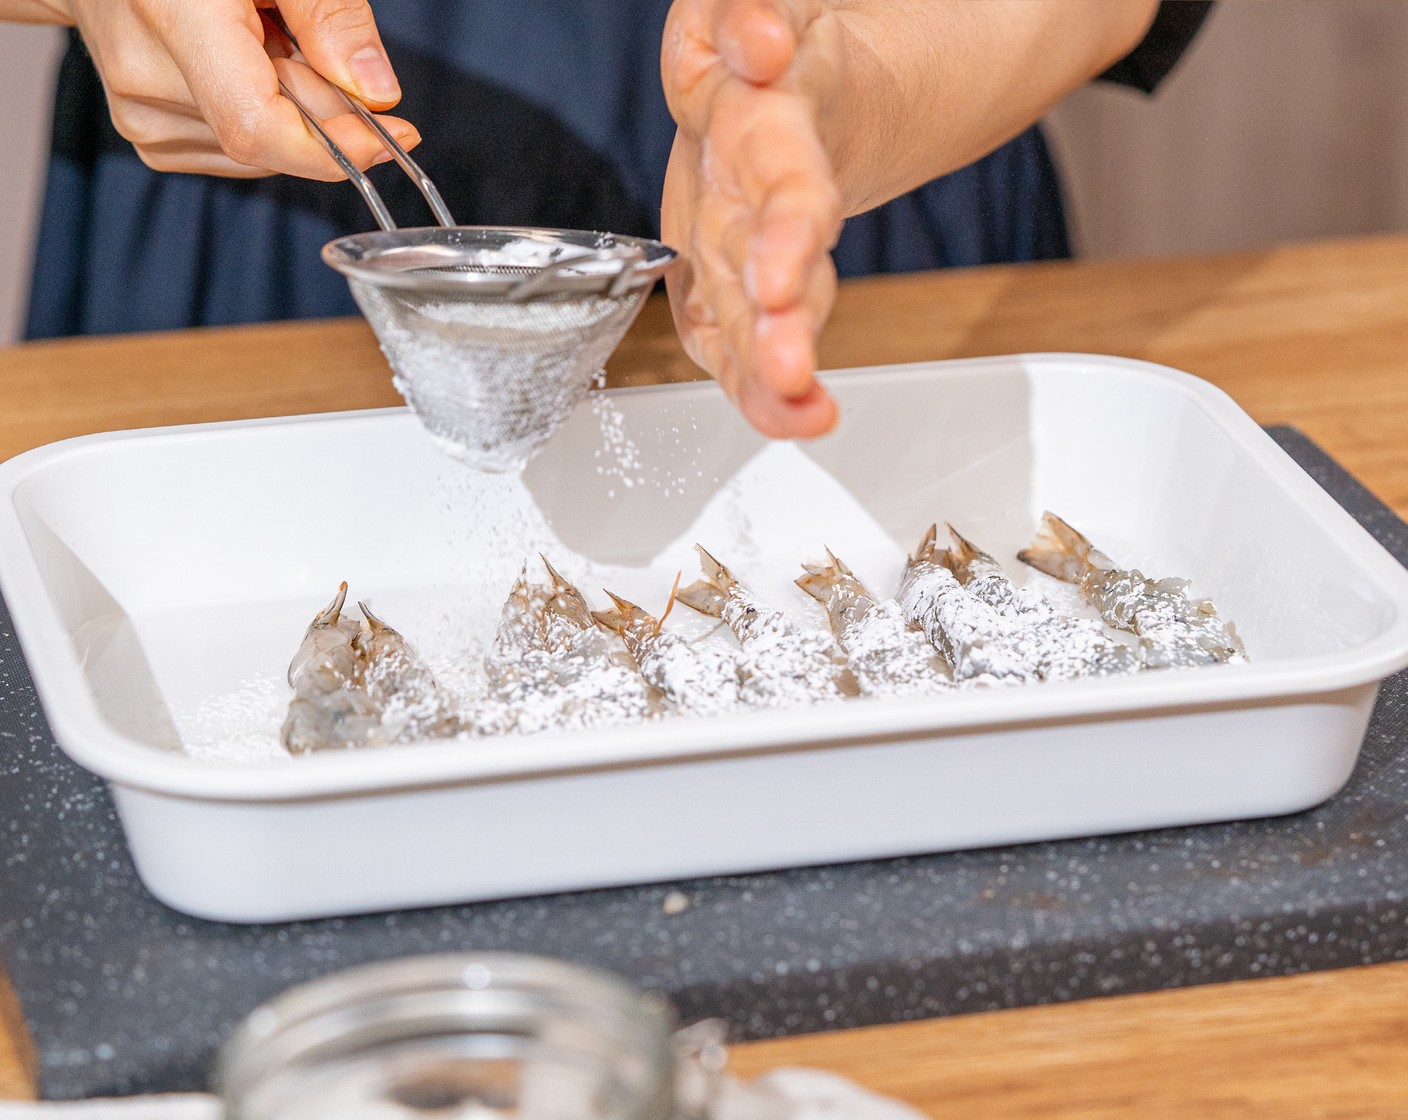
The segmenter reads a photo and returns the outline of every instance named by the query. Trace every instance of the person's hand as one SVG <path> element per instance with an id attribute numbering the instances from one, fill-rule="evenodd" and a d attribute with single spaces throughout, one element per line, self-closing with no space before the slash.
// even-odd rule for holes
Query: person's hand
<path id="1" fill-rule="evenodd" d="M 259 13 L 274 0 L 47 0 L 78 28 L 101 76 L 115 126 L 153 169 L 243 177 L 282 173 L 329 181 L 345 177 L 278 87 L 281 77 L 323 122 L 332 137 L 361 168 L 387 158 L 374 134 L 351 112 L 338 93 L 303 64 L 280 56 L 282 39 Z M 367 0 L 281 0 L 278 6 L 307 60 L 319 73 L 375 110 L 388 109 L 400 99 L 399 86 L 381 43 Z M 415 128 L 400 118 L 382 116 L 387 128 L 407 149 L 420 141 Z"/>
<path id="2" fill-rule="evenodd" d="M 676 0 L 668 19 L 662 51 L 662 79 L 678 131 L 667 174 L 662 205 L 662 238 L 682 251 L 685 259 L 667 279 L 675 323 L 688 354 L 718 380 L 753 426 L 773 437 L 810 437 L 828 432 L 838 419 L 835 403 L 816 380 L 816 339 L 836 297 L 836 274 L 829 253 L 839 233 L 843 213 L 823 130 L 832 100 L 841 88 L 845 57 L 840 26 L 824 0 Z"/>

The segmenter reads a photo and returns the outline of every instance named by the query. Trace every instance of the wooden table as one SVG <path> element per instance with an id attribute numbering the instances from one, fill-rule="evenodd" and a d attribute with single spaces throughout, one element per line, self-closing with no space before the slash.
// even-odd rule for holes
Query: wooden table
<path id="1" fill-rule="evenodd" d="M 999 267 L 847 283 L 822 343 L 822 364 L 831 367 L 1045 350 L 1102 352 L 1153 360 L 1193 372 L 1224 388 L 1260 422 L 1297 424 L 1394 508 L 1408 518 L 1408 238 L 1382 237 L 1186 259 Z M 792 1063 L 830 1068 L 938 1116 L 971 1118 L 1408 1117 L 1408 968 L 1403 963 L 790 1038 L 735 1047 L 734 1066 L 744 1074 Z M 61 437 L 118 428 L 399 404 L 369 330 L 359 320 L 321 322 L 37 344 L 0 351 L 0 459 Z M 663 303 L 651 303 L 611 364 L 614 385 L 696 377 L 677 345 Z M 0 991 L 0 1095 L 32 1096 L 23 1031 Z"/>

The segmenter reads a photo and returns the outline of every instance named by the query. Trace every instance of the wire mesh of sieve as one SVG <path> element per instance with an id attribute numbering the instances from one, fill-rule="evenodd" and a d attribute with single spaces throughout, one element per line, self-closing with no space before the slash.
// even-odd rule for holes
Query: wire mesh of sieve
<path id="1" fill-rule="evenodd" d="M 352 294 L 371 325 L 392 368 L 396 386 L 420 420 L 447 451 L 485 470 L 517 470 L 561 425 L 583 397 L 639 311 L 648 291 L 676 254 L 658 242 L 578 231 L 501 227 L 448 227 L 389 231 L 345 237 L 324 247 L 324 260 L 347 276 Z"/>

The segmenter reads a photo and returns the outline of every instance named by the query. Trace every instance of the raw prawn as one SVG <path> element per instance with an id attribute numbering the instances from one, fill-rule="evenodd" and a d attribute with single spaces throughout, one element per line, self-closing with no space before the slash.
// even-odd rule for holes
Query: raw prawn
<path id="1" fill-rule="evenodd" d="M 729 571 L 700 545 L 694 546 L 701 557 L 702 578 L 678 592 L 677 600 L 704 614 L 722 619 L 736 636 L 742 650 L 743 698 L 751 705 L 781 707 L 832 701 L 856 695 L 859 687 L 830 635 L 800 630 L 784 613 L 762 604 Z"/>
<path id="2" fill-rule="evenodd" d="M 359 603 L 365 621 L 360 625 L 342 616 L 348 586 L 344 581 L 331 603 L 313 619 L 289 668 L 288 679 L 294 693 L 280 736 L 290 753 L 301 754 L 316 750 L 377 745 L 453 736 L 467 729 L 455 714 L 452 699 L 439 688 L 429 671 L 402 636 Z"/>
<path id="3" fill-rule="evenodd" d="M 313 618 L 288 669 L 287 680 L 295 692 L 280 733 L 283 744 L 291 753 L 302 754 L 321 749 L 350 747 L 366 744 L 379 722 L 376 706 L 360 685 L 360 659 L 355 643 L 360 627 L 355 621 L 341 616 L 349 586 L 344 581 L 331 602 Z"/>
<path id="4" fill-rule="evenodd" d="M 624 649 L 618 648 L 596 624 L 589 606 L 579 590 L 557 572 L 545 558 L 541 559 L 549 581 L 546 585 L 529 580 L 526 565 L 504 607 L 493 650 L 485 662 L 492 688 L 489 697 L 476 710 L 476 719 L 493 730 L 527 733 L 545 730 L 632 722 L 660 714 L 661 695 L 645 681 Z"/>
<path id="5" fill-rule="evenodd" d="M 947 525 L 953 546 L 935 554 L 938 561 L 949 568 L 966 591 L 993 609 L 1001 625 L 993 640 L 1006 641 L 1035 660 L 1037 673 L 1041 680 L 1060 680 L 1131 673 L 1142 668 L 1138 656 L 1129 646 L 1109 635 L 1099 621 L 1062 614 L 1036 590 L 1016 586 L 993 557 L 959 534 L 951 525 Z"/>
<path id="6" fill-rule="evenodd" d="M 1245 649 L 1232 624 L 1220 618 L 1212 602 L 1187 596 L 1188 580 L 1174 578 L 1150 579 L 1137 570 L 1118 570 L 1108 556 L 1096 549 L 1087 538 L 1054 514 L 1046 512 L 1032 545 L 1018 554 L 1020 560 L 1045 573 L 1076 586 L 1109 626 L 1139 635 L 1139 655 L 1148 668 L 1177 668 L 1246 661 Z"/>
<path id="7" fill-rule="evenodd" d="M 894 599 L 877 602 L 855 574 L 828 549 L 826 565 L 803 564 L 806 574 L 796 580 L 799 587 L 825 606 L 832 632 L 847 657 L 862 694 L 876 696 L 927 695 L 953 688 L 953 683 L 935 648 L 908 622 L 900 605 Z"/>
<path id="8" fill-rule="evenodd" d="M 698 645 L 662 628 L 676 600 L 678 577 L 664 611 L 656 618 L 638 606 L 608 591 L 614 606 L 610 610 L 593 612 L 597 622 L 620 636 L 643 677 L 683 714 L 708 715 L 738 711 L 746 706 L 741 691 L 740 659 L 738 653 L 713 646 Z"/>

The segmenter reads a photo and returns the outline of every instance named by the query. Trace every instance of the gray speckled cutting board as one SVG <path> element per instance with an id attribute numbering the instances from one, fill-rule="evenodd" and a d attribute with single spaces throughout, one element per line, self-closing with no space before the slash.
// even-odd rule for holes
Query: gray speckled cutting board
<path id="1" fill-rule="evenodd" d="M 104 784 L 69 762 L 52 742 L 6 613 L 0 609 L 0 953 L 35 1042 L 42 1096 L 64 1098 L 201 1088 L 217 1045 L 246 1010 L 292 983 L 366 960 L 437 951 L 507 949 L 552 954 L 604 966 L 671 995 L 686 1018 L 716 1015 L 731 1020 L 736 1037 L 753 1038 L 1384 961 L 1408 955 L 1408 673 L 1384 684 L 1357 769 L 1345 791 L 1317 810 L 1286 818 L 448 908 L 261 927 L 230 926 L 185 918 L 150 898 L 137 880 Z M 1408 527 L 1298 432 L 1281 429 L 1275 438 L 1398 558 L 1408 564 Z M 673 890 L 690 900 L 682 912 L 662 904 Z"/>

